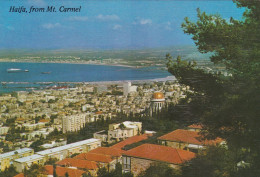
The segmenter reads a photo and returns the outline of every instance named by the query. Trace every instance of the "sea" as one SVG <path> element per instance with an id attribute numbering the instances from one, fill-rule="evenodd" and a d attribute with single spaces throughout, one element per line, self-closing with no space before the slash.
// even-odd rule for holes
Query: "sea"
<path id="1" fill-rule="evenodd" d="M 78 64 L 56 63 L 24 63 L 6 62 L 2 62 L 0 65 L 0 93 L 28 90 L 49 88 L 55 86 L 72 86 L 77 83 L 82 82 L 89 82 L 112 81 L 121 81 L 142 80 L 146 80 L 160 78 L 164 78 L 172 75 L 165 70 L 158 69 L 157 67 L 152 67 L 136 68 L 117 66 L 100 65 L 82 64 Z M 11 68 L 18 68 L 22 70 L 29 70 L 29 72 L 8 73 L 7 70 Z"/>

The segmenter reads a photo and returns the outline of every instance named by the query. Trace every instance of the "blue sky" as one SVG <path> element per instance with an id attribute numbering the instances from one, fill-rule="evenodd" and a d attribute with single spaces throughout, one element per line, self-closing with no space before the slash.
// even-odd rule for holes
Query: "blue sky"
<path id="1" fill-rule="evenodd" d="M 1 5 L 0 20 L 0 48 L 58 49 L 123 49 L 164 47 L 178 45 L 191 45 L 193 43 L 189 36 L 184 34 L 180 26 L 186 16 L 193 20 L 196 20 L 196 10 L 198 7 L 203 11 L 210 13 L 217 13 L 228 20 L 231 16 L 237 19 L 241 19 L 243 11 L 243 9 L 238 9 L 232 1 L 155 1 L 143 0 L 145 1 L 107 0 L 96 1 L 78 0 L 74 1 L 66 0 L 26 0 L 8 1 L 0 0 Z M 58 9 L 60 6 L 71 7 L 77 7 L 82 6 L 80 13 L 63 13 L 59 12 L 55 13 L 9 13 L 10 6 L 25 6 L 28 11 L 31 6 L 40 7 L 54 6 Z"/>

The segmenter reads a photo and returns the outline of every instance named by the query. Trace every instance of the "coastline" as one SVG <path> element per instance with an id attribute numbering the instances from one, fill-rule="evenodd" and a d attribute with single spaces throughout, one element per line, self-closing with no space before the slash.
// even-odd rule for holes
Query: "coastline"
<path id="1" fill-rule="evenodd" d="M 80 82 L 49 82 L 50 83 L 45 86 L 53 85 L 54 86 L 57 84 L 68 85 L 72 84 L 73 85 L 81 84 L 86 85 L 95 85 L 99 86 L 104 85 L 115 85 L 113 84 L 122 85 L 123 83 L 130 82 L 136 84 L 142 84 L 154 82 L 159 82 L 174 81 L 178 80 L 174 77 L 176 76 L 165 76 L 167 77 L 150 79 L 138 80 L 127 80 L 109 81 L 98 81 Z M 25 87 L 19 87 L 24 89 L 22 89 L 5 91 L 1 90 L 3 89 L 3 86 L 8 86 L 9 84 L 14 85 L 29 85 L 33 83 L 27 82 L 0 82 L 1 83 L 0 88 L 0 94 L 2 94 L 14 92 L 25 91 L 29 92 L 34 91 L 48 90 L 50 88 L 43 88 L 39 89 L 36 87 L 31 86 Z M 48 83 L 47 82 L 39 82 L 35 84 L 40 84 Z M 12 86 L 11 88 L 13 88 Z M 17 88 L 19 88 L 18 86 Z"/>
<path id="2" fill-rule="evenodd" d="M 144 83 L 147 82 L 159 82 L 174 81 L 176 80 L 175 76 L 165 76 L 167 77 L 159 78 L 150 79 L 138 80 L 126 80 L 110 81 L 96 81 L 88 82 L 84 82 L 82 83 L 89 84 L 95 84 L 99 85 L 102 84 L 100 85 L 105 84 L 103 85 L 110 84 L 120 84 L 126 82 Z"/>
<path id="3" fill-rule="evenodd" d="M 69 61 L 71 62 L 62 61 L 64 62 L 60 61 L 38 61 L 40 62 L 34 61 L 13 61 L 1 60 L 0 58 L 0 63 L 50 63 L 65 64 L 77 64 L 92 65 L 96 65 L 111 66 L 125 67 L 130 68 L 136 68 L 136 69 L 140 68 L 144 68 L 145 66 L 144 67 L 136 66 L 126 65 L 120 64 L 116 64 L 100 63 L 96 63 L 86 62 L 88 61 L 84 62 L 73 62 Z"/>

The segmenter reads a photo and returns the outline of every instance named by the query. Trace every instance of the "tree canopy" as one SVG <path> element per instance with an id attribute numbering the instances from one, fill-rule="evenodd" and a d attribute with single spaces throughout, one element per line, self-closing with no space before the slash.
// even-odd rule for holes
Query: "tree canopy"
<path id="1" fill-rule="evenodd" d="M 189 85 L 196 93 L 192 98 L 190 105 L 194 106 L 193 102 L 196 101 L 196 106 L 204 108 L 199 113 L 204 130 L 203 133 L 208 138 L 213 138 L 220 137 L 226 140 L 229 148 L 239 153 L 244 153 L 235 163 L 246 160 L 250 165 L 250 176 L 257 176 L 260 172 L 258 167 L 260 163 L 259 153 L 260 145 L 260 118 L 260 95 L 260 35 L 259 31 L 260 27 L 260 1 L 256 0 L 234 0 L 238 8 L 244 8 L 245 11 L 241 20 L 231 18 L 227 20 L 218 15 L 207 14 L 197 9 L 198 18 L 197 22 L 192 22 L 187 17 L 182 25 L 184 32 L 190 35 L 201 53 L 212 53 L 211 60 L 214 64 L 223 64 L 227 72 L 233 75 L 228 77 L 218 73 L 208 73 L 192 62 L 182 61 L 179 57 L 175 60 L 168 54 L 166 55 L 168 71 L 174 75 L 178 79 L 181 84 Z"/>

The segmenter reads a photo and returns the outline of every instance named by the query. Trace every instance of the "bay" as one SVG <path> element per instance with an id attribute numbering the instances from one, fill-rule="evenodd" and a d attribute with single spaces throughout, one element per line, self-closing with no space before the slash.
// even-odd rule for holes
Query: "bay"
<path id="1" fill-rule="evenodd" d="M 87 82 L 110 81 L 138 80 L 154 79 L 157 78 L 163 78 L 171 75 L 168 72 L 163 70 L 159 70 L 155 67 L 135 68 L 116 66 L 101 65 L 79 64 L 55 63 L 20 63 L 8 62 L 0 63 L 0 82 L 28 82 L 27 86 L 19 86 L 21 88 L 16 88 L 17 86 L 6 85 L 6 86 L 1 85 L 0 92 L 15 91 L 20 90 L 24 90 L 24 87 L 31 87 L 35 86 L 35 82 Z M 29 72 L 9 73 L 6 70 L 12 68 L 18 68 L 24 70 L 29 70 Z M 42 73 L 45 72 L 45 74 Z"/>

